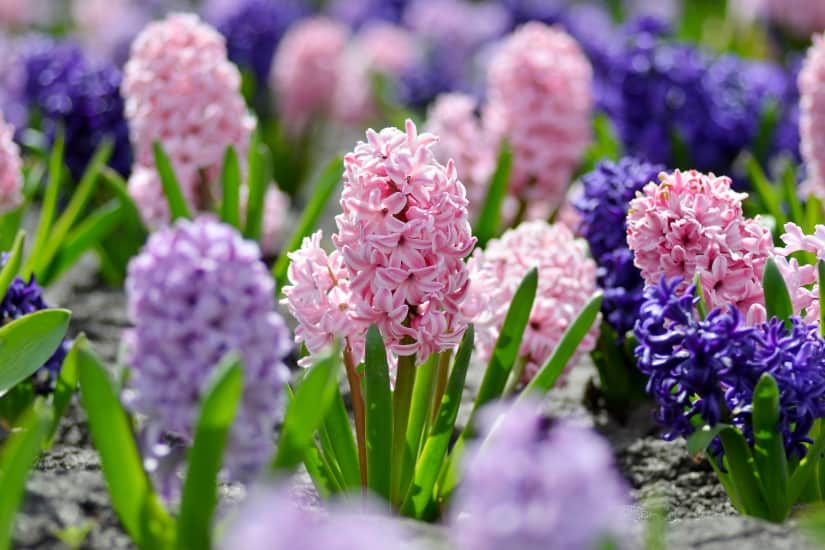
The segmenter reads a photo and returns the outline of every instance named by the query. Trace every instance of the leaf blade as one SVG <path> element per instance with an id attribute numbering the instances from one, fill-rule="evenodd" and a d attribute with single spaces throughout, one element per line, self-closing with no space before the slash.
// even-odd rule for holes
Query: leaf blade
<path id="1" fill-rule="evenodd" d="M 57 349 L 65 336 L 71 314 L 68 310 L 54 308 L 41 310 L 21 317 L 0 328 L 0 396 L 21 381 L 27 378 L 43 365 Z"/>

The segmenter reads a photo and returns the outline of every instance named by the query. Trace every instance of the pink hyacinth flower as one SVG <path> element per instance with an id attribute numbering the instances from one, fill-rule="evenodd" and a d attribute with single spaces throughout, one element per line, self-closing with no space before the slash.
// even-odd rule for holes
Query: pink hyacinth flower
<path id="1" fill-rule="evenodd" d="M 14 141 L 14 128 L 6 122 L 0 113 L 0 212 L 7 212 L 15 209 L 21 205 L 23 200 L 22 191 L 23 184 L 22 173 L 22 164 L 19 147 Z"/>
<path id="2" fill-rule="evenodd" d="M 805 190 L 821 198 L 825 198 L 825 37 L 816 34 L 813 38 L 813 44 L 809 50 L 806 58 L 798 77 L 798 84 L 800 92 L 800 150 L 807 169 L 807 178 L 803 185 Z"/>
<path id="3" fill-rule="evenodd" d="M 825 30 L 825 4 L 820 0 L 763 0 L 764 4 L 763 9 L 769 18 L 793 31 L 797 35 L 806 37 L 812 33 L 819 32 Z"/>
<path id="4" fill-rule="evenodd" d="M 562 30 L 531 21 L 522 26 L 506 39 L 491 59 L 488 75 L 488 102 L 483 112 L 485 129 L 497 140 L 508 139 L 513 153 L 513 165 L 509 191 L 525 206 L 527 219 L 545 218 L 561 204 L 572 175 L 591 139 L 591 116 L 593 105 L 592 70 L 588 60 L 575 40 Z"/>

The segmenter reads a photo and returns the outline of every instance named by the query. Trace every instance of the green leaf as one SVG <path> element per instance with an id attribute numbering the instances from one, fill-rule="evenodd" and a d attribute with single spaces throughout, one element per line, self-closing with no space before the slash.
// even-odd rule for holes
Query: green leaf
<path id="1" fill-rule="evenodd" d="M 526 275 L 515 292 L 486 370 L 464 433 L 470 429 L 475 413 L 485 404 L 500 397 L 505 387 L 506 383 L 519 352 L 521 342 L 529 319 L 536 293 L 538 281 L 538 272 L 536 268 L 532 268 Z"/>
<path id="2" fill-rule="evenodd" d="M 411 480 L 415 463 L 418 457 L 429 422 L 430 415 L 433 408 L 432 401 L 434 397 L 437 365 L 440 355 L 434 352 L 424 363 L 416 367 L 416 374 L 406 434 L 406 444 L 410 452 L 405 457 L 405 464 L 401 467 L 405 475 L 401 480 L 401 493 L 405 494 Z"/>
<path id="3" fill-rule="evenodd" d="M 21 229 L 17 234 L 8 257 L 0 272 L 0 299 L 5 296 L 10 286 L 19 272 L 22 261 L 23 248 L 25 239 L 25 233 Z"/>
<path id="4" fill-rule="evenodd" d="M 122 219 L 123 207 L 116 201 L 111 201 L 98 208 L 89 215 L 85 219 L 78 227 L 71 231 L 65 239 L 59 251 L 45 272 L 37 278 L 42 284 L 47 286 L 57 279 L 67 271 L 88 251 L 92 249 L 105 238 L 112 233 Z"/>
<path id="5" fill-rule="evenodd" d="M 816 224 L 822 224 L 825 220 L 823 220 L 823 202 L 813 195 L 807 197 L 805 207 L 805 222 L 804 229 L 805 233 L 814 233 Z"/>
<path id="6" fill-rule="evenodd" d="M 729 467 L 730 475 L 737 493 L 747 514 L 764 519 L 770 519 L 768 508 L 763 498 L 763 491 L 755 469 L 755 462 L 747 443 L 741 433 L 736 428 L 728 428 L 721 431 L 719 435 L 725 451 L 725 460 Z"/>
<path id="7" fill-rule="evenodd" d="M 260 240 L 263 224 L 263 216 L 266 191 L 269 184 L 272 172 L 272 163 L 270 151 L 264 144 L 259 144 L 256 131 L 249 153 L 248 199 L 247 199 L 245 225 L 243 233 L 245 237 L 255 240 Z"/>
<path id="8" fill-rule="evenodd" d="M 106 139 L 98 147 L 65 209 L 49 232 L 47 241 L 44 242 L 42 248 L 38 250 L 38 255 L 36 259 L 35 269 L 38 279 L 42 278 L 64 241 L 67 235 L 76 221 L 81 215 L 95 188 L 101 168 L 106 164 L 113 150 L 112 140 Z"/>
<path id="9" fill-rule="evenodd" d="M 302 462 L 308 449 L 312 444 L 314 435 L 321 425 L 333 401 L 338 382 L 338 374 L 341 365 L 335 349 L 330 354 L 320 360 L 308 370 L 287 406 L 277 451 L 272 464 L 272 470 L 291 470 Z"/>
<path id="10" fill-rule="evenodd" d="M 391 480 L 391 458 L 393 419 L 393 412 L 386 349 L 380 333 L 375 325 L 371 325 L 367 333 L 365 357 L 365 387 L 367 459 L 368 488 L 389 501 Z"/>
<path id="11" fill-rule="evenodd" d="M 498 155 L 497 165 L 491 181 L 475 227 L 474 234 L 477 238 L 477 246 L 483 248 L 490 239 L 497 236 L 501 222 L 501 211 L 509 184 L 512 164 L 512 154 L 506 139 L 501 144 Z"/>
<path id="12" fill-rule="evenodd" d="M 243 390 L 243 375 L 241 361 L 236 355 L 230 354 L 217 368 L 204 392 L 196 426 L 193 444 L 187 452 L 187 473 L 183 489 L 180 511 L 177 523 L 177 547 L 181 550 L 210 548 L 212 520 L 218 497 L 217 493 L 218 475 L 221 467 L 224 450 L 232 423 L 236 415 Z"/>
<path id="13" fill-rule="evenodd" d="M 322 172 L 314 188 L 314 192 L 299 221 L 295 231 L 282 249 L 272 271 L 277 283 L 279 292 L 286 280 L 289 263 L 288 253 L 299 249 L 304 238 L 309 236 L 313 231 L 329 200 L 337 187 L 343 172 L 343 160 L 337 156 L 330 161 Z"/>
<path id="14" fill-rule="evenodd" d="M 785 322 L 786 326 L 790 327 L 790 318 L 793 314 L 793 309 L 791 299 L 786 284 L 773 259 L 769 257 L 764 267 L 763 283 L 766 307 L 768 318 L 775 317 L 781 319 Z"/>
<path id="15" fill-rule="evenodd" d="M 772 520 L 779 522 L 787 517 L 790 507 L 787 501 L 788 467 L 781 429 L 779 425 L 780 417 L 780 399 L 778 386 L 774 378 L 768 373 L 763 373 L 753 393 L 753 405 L 752 415 L 754 436 L 753 453 L 764 491 L 764 499 L 768 506 Z"/>
<path id="16" fill-rule="evenodd" d="M 0 550 L 6 550 L 10 548 L 16 514 L 24 493 L 25 483 L 30 470 L 39 456 L 42 445 L 47 437 L 51 419 L 51 410 L 40 401 L 36 401 L 25 414 L 19 428 L 13 431 L 0 451 L 0 509 Z"/>
<path id="17" fill-rule="evenodd" d="M 82 332 L 75 340 L 71 348 L 66 356 L 60 369 L 55 388 L 52 405 L 54 412 L 53 422 L 49 434 L 49 440 L 48 445 L 51 446 L 59 426 L 60 421 L 68 407 L 72 397 L 77 389 L 79 373 L 78 366 L 78 356 L 80 347 L 86 345 L 86 337 Z"/>
<path id="18" fill-rule="evenodd" d="M 809 484 L 813 482 L 812 477 L 818 465 L 822 460 L 822 455 L 825 450 L 825 430 L 822 429 L 822 421 L 818 419 L 817 423 L 820 427 L 819 431 L 812 444 L 808 446 L 806 456 L 802 459 L 790 478 L 788 486 L 788 492 L 787 503 L 792 506 L 797 503 L 804 490 Z"/>
<path id="19" fill-rule="evenodd" d="M 412 483 L 401 507 L 402 514 L 412 517 L 422 519 L 431 508 L 434 498 L 435 485 L 444 464 L 457 417 L 474 344 L 474 327 L 469 325 L 460 344 L 447 388 L 440 405 L 435 423 L 425 442 L 421 455 L 416 465 Z M 458 440 L 455 449 L 463 445 L 463 439 Z M 454 449 L 451 459 L 458 454 Z"/>
<path id="20" fill-rule="evenodd" d="M 241 230 L 240 201 L 240 194 L 241 174 L 237 153 L 232 145 L 226 148 L 221 176 L 222 186 L 221 219 L 226 223 Z"/>
<path id="21" fill-rule="evenodd" d="M 800 225 L 805 225 L 805 216 L 802 205 L 799 199 L 795 165 L 791 162 L 787 162 L 782 172 L 781 182 L 784 193 L 784 197 L 788 205 L 790 214 L 790 220 Z"/>
<path id="22" fill-rule="evenodd" d="M 694 293 L 698 300 L 696 307 L 700 319 L 704 320 L 707 316 L 709 311 L 701 279 L 701 273 L 697 272 L 693 278 Z"/>
<path id="23" fill-rule="evenodd" d="M 732 427 L 730 424 L 720 423 L 713 426 L 705 425 L 695 430 L 687 439 L 687 450 L 690 455 L 696 455 L 705 451 L 710 443 L 717 437 L 722 430 Z"/>
<path id="24" fill-rule="evenodd" d="M 304 464 L 309 475 L 319 495 L 322 499 L 326 499 L 333 494 L 339 494 L 343 489 L 334 478 L 329 469 L 329 467 L 322 457 L 321 453 L 315 445 L 310 445 L 307 450 L 304 457 Z"/>
<path id="25" fill-rule="evenodd" d="M 35 264 L 38 259 L 40 252 L 47 243 L 56 211 L 60 185 L 63 176 L 64 134 L 62 127 L 59 127 L 49 158 L 49 175 L 46 189 L 41 206 L 40 215 L 33 245 L 24 269 L 22 273 L 29 274 L 34 272 Z"/>
<path id="26" fill-rule="evenodd" d="M 602 292 L 597 292 L 590 299 L 576 318 L 564 332 L 559 342 L 545 364 L 527 385 L 519 399 L 523 399 L 526 395 L 536 392 L 545 393 L 553 387 L 570 359 L 594 323 L 599 313 L 603 297 Z"/>
<path id="27" fill-rule="evenodd" d="M 329 438 L 330 449 L 342 474 L 345 488 L 354 489 L 360 486 L 360 474 L 357 450 L 356 444 L 344 401 L 338 387 L 335 387 L 335 395 L 325 420 L 323 428 Z"/>
<path id="28" fill-rule="evenodd" d="M 107 166 L 104 166 L 101 171 L 103 177 L 102 180 L 112 191 L 123 206 L 126 212 L 145 232 L 145 228 L 139 210 L 130 194 L 128 192 L 127 184 L 123 178 L 114 170 Z"/>
<path id="29" fill-rule="evenodd" d="M 745 159 L 745 166 L 750 180 L 757 195 L 769 213 L 775 219 L 777 227 L 783 227 L 786 222 L 786 220 L 781 203 L 781 192 L 772 185 L 767 178 L 758 161 L 750 155 Z"/>
<path id="30" fill-rule="evenodd" d="M 63 309 L 45 309 L 21 317 L 0 328 L 0 396 L 18 383 L 30 376 L 48 360 L 60 345 L 67 330 L 71 312 Z"/>
<path id="31" fill-rule="evenodd" d="M 186 201 L 170 160 L 160 143 L 156 141 L 153 145 L 154 159 L 163 190 L 167 200 L 172 221 L 176 220 L 180 218 L 191 219 L 192 215 L 189 207 Z"/>
<path id="32" fill-rule="evenodd" d="M 143 549 L 170 547 L 174 532 L 174 522 L 155 493 L 146 473 L 143 469 L 141 457 L 132 430 L 132 424 L 121 404 L 116 390 L 104 366 L 86 344 L 79 347 L 78 364 L 82 403 L 87 415 L 92 439 L 98 451 L 113 507 L 125 529 L 136 546 Z"/>

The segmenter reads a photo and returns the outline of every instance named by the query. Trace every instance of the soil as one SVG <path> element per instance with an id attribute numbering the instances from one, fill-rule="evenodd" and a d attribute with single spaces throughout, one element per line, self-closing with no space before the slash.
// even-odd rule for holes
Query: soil
<path id="1" fill-rule="evenodd" d="M 659 438 L 647 409 L 633 412 L 622 426 L 602 412 L 593 413 L 582 403 L 586 387 L 596 373 L 591 364 L 584 360 L 568 377 L 565 385 L 550 392 L 547 402 L 550 413 L 592 426 L 605 434 L 615 449 L 617 464 L 629 482 L 634 499 L 640 503 L 635 509 L 637 536 L 641 538 L 647 514 L 645 504 L 654 498 L 666 511 L 668 548 L 713 550 L 776 549 L 799 550 L 816 548 L 791 524 L 776 526 L 736 515 L 712 470 L 705 462 L 698 462 L 688 455 L 683 442 L 665 442 Z M 80 548 L 113 550 L 133 547 L 121 528 L 110 504 L 96 451 L 91 446 L 82 409 L 75 402 L 64 418 L 54 447 L 43 456 L 27 482 L 27 491 L 15 528 L 14 547 L 23 549 Z M 112 364 L 117 358 L 119 337 L 127 322 L 123 291 L 104 287 L 96 278 L 94 261 L 90 259 L 81 264 L 47 293 L 50 302 L 73 310 L 72 333 L 84 332 L 102 357 Z M 295 491 L 306 505 L 315 506 L 319 503 L 306 474 L 296 477 Z M 222 508 L 226 510 L 243 498 L 245 488 L 238 486 L 222 487 Z M 417 539 L 443 542 L 443 530 L 418 524 L 415 529 Z M 465 398 L 469 398 L 480 381 L 480 369 L 472 369 Z"/>

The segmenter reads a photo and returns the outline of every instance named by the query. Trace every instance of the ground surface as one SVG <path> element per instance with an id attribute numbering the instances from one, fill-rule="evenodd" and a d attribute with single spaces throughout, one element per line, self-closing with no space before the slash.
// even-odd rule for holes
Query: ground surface
<path id="1" fill-rule="evenodd" d="M 674 549 L 732 550 L 771 549 L 803 550 L 814 547 L 790 526 L 775 526 L 736 516 L 708 464 L 694 462 L 681 442 L 667 443 L 658 438 L 647 411 L 638 411 L 623 425 L 618 425 L 603 414 L 592 414 L 582 403 L 583 391 L 594 370 L 585 363 L 572 373 L 565 387 L 553 391 L 547 404 L 553 414 L 574 418 L 579 422 L 594 426 L 608 437 L 616 450 L 617 463 L 630 483 L 634 497 L 640 501 L 655 497 L 665 504 L 668 520 L 668 547 Z M 27 492 L 15 531 L 15 547 L 23 549 L 70 548 L 70 536 L 88 530 L 88 534 L 81 538 L 80 547 L 110 550 L 133 547 L 120 528 L 110 505 L 96 452 L 90 446 L 82 410 L 74 405 L 64 419 L 56 446 L 42 458 L 27 485 Z M 93 275 L 93 262 L 81 266 L 48 293 L 52 302 L 73 310 L 73 331 L 86 333 L 101 355 L 110 362 L 116 359 L 118 337 L 127 323 L 122 292 L 102 287 Z M 313 491 L 306 477 L 296 479 L 296 490 L 309 505 L 313 499 Z M 243 488 L 226 486 L 223 490 L 224 508 L 243 497 Z M 444 532 L 427 526 L 419 526 L 415 531 L 422 539 L 439 540 Z M 475 371 L 468 382 L 467 397 L 479 381 L 480 373 Z M 645 513 L 641 507 L 636 510 L 640 531 Z"/>

